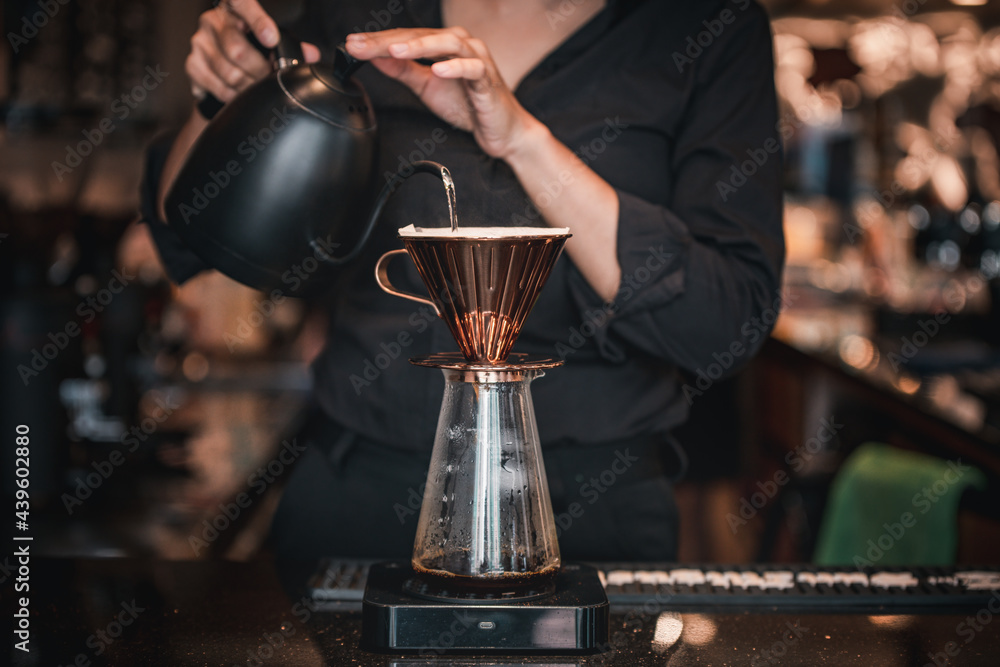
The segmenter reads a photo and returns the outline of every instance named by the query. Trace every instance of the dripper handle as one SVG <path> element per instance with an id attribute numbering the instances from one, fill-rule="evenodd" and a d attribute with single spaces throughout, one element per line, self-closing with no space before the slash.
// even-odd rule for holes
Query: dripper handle
<path id="1" fill-rule="evenodd" d="M 441 317 L 441 313 L 436 304 L 431 300 L 417 294 L 398 289 L 391 284 L 388 275 L 388 265 L 392 258 L 401 254 L 408 254 L 407 249 L 396 249 L 386 252 L 381 256 L 376 264 L 375 271 L 376 280 L 380 287 L 387 293 L 420 303 L 430 305 L 438 316 Z"/>
<path id="2" fill-rule="evenodd" d="M 437 162 L 426 160 L 411 162 L 411 169 L 406 173 L 397 172 L 383 187 L 377 198 L 365 227 L 354 248 L 343 257 L 335 258 L 326 254 L 319 245 L 315 234 L 309 237 L 314 239 L 311 243 L 317 257 L 329 264 L 340 265 L 352 260 L 360 254 L 370 237 L 385 205 L 398 186 L 404 180 L 417 173 L 431 173 L 444 181 L 451 176 L 446 167 Z"/>

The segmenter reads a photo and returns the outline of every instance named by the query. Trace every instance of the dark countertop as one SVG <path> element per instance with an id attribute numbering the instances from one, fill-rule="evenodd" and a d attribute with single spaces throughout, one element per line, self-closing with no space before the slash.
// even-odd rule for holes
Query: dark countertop
<path id="1" fill-rule="evenodd" d="M 7 646 L 15 665 L 310 665 L 520 665 L 760 665 L 931 665 L 935 654 L 943 665 L 947 649 L 954 655 L 953 665 L 995 665 L 1000 655 L 1000 623 L 990 623 L 994 613 L 988 609 L 962 614 L 871 616 L 861 614 L 723 613 L 711 610 L 678 613 L 654 599 L 637 608 L 612 608 L 611 635 L 614 651 L 594 656 L 426 657 L 370 654 L 357 647 L 361 626 L 360 613 L 311 611 L 304 589 L 313 564 L 277 566 L 269 562 L 150 561 L 134 559 L 51 559 L 34 557 L 30 564 L 31 654 Z M 2 595 L 4 625 L 13 624 L 15 571 L 6 574 Z M 5 627 L 7 638 L 14 627 Z"/>

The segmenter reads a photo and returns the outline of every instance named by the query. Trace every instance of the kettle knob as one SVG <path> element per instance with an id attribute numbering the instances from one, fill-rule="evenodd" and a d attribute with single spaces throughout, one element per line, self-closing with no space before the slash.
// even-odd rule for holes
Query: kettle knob
<path id="1" fill-rule="evenodd" d="M 366 61 L 357 59 L 350 55 L 346 50 L 345 44 L 342 43 L 336 47 L 335 61 L 333 66 L 335 75 L 342 83 L 350 78 Z"/>

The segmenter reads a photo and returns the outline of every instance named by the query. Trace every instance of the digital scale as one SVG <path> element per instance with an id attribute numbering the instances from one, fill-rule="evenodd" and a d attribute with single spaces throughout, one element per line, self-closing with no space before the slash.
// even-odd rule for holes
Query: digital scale
<path id="1" fill-rule="evenodd" d="M 547 595 L 531 596 L 529 590 L 523 600 L 458 597 L 450 601 L 420 596 L 419 582 L 408 562 L 386 562 L 372 565 L 369 571 L 363 602 L 362 648 L 379 652 L 416 652 L 426 655 L 456 652 L 479 653 L 557 653 L 576 654 L 597 652 L 608 643 L 609 602 L 596 570 L 588 566 L 571 564 L 563 567 L 555 579 L 555 590 Z"/>

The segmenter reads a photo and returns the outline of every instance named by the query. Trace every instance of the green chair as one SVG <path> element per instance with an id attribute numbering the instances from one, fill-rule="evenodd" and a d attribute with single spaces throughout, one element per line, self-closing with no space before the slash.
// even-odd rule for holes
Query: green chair
<path id="1" fill-rule="evenodd" d="M 944 460 L 878 443 L 865 443 L 849 456 L 834 480 L 822 523 L 813 560 L 817 565 L 884 566 L 902 565 L 925 566 L 954 564 L 957 546 L 957 511 L 962 492 L 970 485 L 984 490 L 987 480 L 980 470 L 962 463 L 960 459 Z"/>

